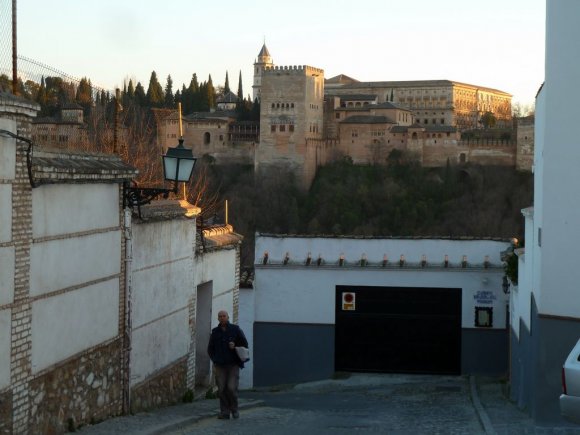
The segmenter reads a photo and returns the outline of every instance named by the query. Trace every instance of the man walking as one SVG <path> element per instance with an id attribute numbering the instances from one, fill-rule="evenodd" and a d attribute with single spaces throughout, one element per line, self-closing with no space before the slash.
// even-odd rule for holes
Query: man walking
<path id="1" fill-rule="evenodd" d="M 214 370 L 220 404 L 220 413 L 217 418 L 224 419 L 230 419 L 230 412 L 233 418 L 239 418 L 238 403 L 239 369 L 243 367 L 243 363 L 237 355 L 234 347 L 248 347 L 248 342 L 242 330 L 236 325 L 229 323 L 229 316 L 227 312 L 223 310 L 218 312 L 218 319 L 219 325 L 212 330 L 210 340 L 208 346 L 208 353 L 214 365 Z"/>

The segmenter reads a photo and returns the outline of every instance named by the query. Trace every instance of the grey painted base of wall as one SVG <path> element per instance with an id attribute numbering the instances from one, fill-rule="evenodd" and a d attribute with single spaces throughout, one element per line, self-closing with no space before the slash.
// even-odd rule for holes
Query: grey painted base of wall
<path id="1" fill-rule="evenodd" d="M 335 338 L 334 325 L 298 324 L 255 322 L 254 327 L 253 376 L 256 387 L 313 381 L 330 378 L 334 373 L 334 354 Z M 462 374 L 499 375 L 506 375 L 508 366 L 508 338 L 506 330 L 475 329 L 462 329 L 461 368 Z"/>
<path id="2" fill-rule="evenodd" d="M 519 340 L 512 332 L 511 350 L 510 396 L 520 408 L 527 411 L 537 424 L 551 424 L 568 425 L 567 421 L 560 416 L 559 403 L 559 397 L 562 391 L 561 378 L 562 365 L 571 350 L 580 337 L 580 320 L 570 320 L 557 318 L 541 317 L 538 313 L 537 306 L 532 296 L 531 327 L 529 331 L 522 322 L 520 326 Z"/>
<path id="3" fill-rule="evenodd" d="M 254 327 L 253 363 L 254 371 L 253 378 L 255 387 L 304 382 L 330 378 L 334 372 L 334 325 L 267 323 L 255 322 Z"/>
<path id="4" fill-rule="evenodd" d="M 462 329 L 461 342 L 461 373 L 465 375 L 482 375 L 507 376 L 508 369 L 509 341 L 507 330 L 503 329 Z"/>

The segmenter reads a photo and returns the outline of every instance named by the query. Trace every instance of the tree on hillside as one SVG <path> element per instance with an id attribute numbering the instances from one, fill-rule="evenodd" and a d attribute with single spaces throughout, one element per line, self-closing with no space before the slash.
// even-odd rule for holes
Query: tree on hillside
<path id="1" fill-rule="evenodd" d="M 134 98 L 135 94 L 135 88 L 132 79 L 130 79 L 129 82 L 127 89 L 127 94 L 130 99 Z"/>
<path id="2" fill-rule="evenodd" d="M 242 81 L 242 76 L 241 69 L 239 73 L 239 78 L 238 89 L 237 94 L 238 100 L 243 100 L 243 96 Z"/>
<path id="3" fill-rule="evenodd" d="M 138 105 L 143 106 L 145 106 L 147 102 L 147 96 L 144 89 L 143 85 L 139 82 L 138 82 L 135 88 L 135 101 Z"/>
<path id="4" fill-rule="evenodd" d="M 492 128 L 496 125 L 497 120 L 494 114 L 493 113 L 488 111 L 483 114 L 480 120 L 480 122 L 485 129 Z"/>
<path id="5" fill-rule="evenodd" d="M 208 111 L 215 107 L 215 100 L 216 94 L 215 90 L 213 86 L 211 75 L 209 75 L 208 81 L 201 84 L 199 88 L 199 104 L 196 109 L 194 106 L 194 111 Z"/>
<path id="6" fill-rule="evenodd" d="M 207 94 L 209 109 L 211 109 L 215 107 L 216 94 L 213 84 L 211 74 L 210 74 L 208 79 L 207 86 Z"/>
<path id="7" fill-rule="evenodd" d="M 163 89 L 159 82 L 155 71 L 152 71 L 146 96 L 146 100 L 151 107 L 163 107 L 164 102 L 164 98 Z"/>
<path id="8" fill-rule="evenodd" d="M 173 88 L 173 82 L 171 76 L 172 75 L 168 75 L 165 89 L 164 104 L 165 108 L 171 108 L 175 107 L 175 99 L 173 93 L 172 86 Z"/>
<path id="9" fill-rule="evenodd" d="M 86 77 L 81 79 L 77 88 L 75 100 L 80 106 L 82 106 L 87 116 L 93 102 L 91 82 Z"/>
<path id="10" fill-rule="evenodd" d="M 225 81 L 223 93 L 224 93 L 224 95 L 230 92 L 231 92 L 229 84 L 228 71 L 226 71 Z"/>

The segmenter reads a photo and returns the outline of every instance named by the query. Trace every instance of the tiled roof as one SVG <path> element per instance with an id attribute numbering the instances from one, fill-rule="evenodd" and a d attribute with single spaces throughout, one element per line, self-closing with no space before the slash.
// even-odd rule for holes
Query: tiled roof
<path id="1" fill-rule="evenodd" d="M 253 288 L 253 283 L 255 279 L 255 274 L 254 269 L 244 269 L 241 273 L 240 277 L 240 281 L 239 284 L 240 288 Z"/>
<path id="2" fill-rule="evenodd" d="M 456 127 L 445 125 L 428 125 L 414 124 L 410 126 L 401 126 L 399 125 L 392 127 L 390 131 L 393 133 L 406 133 L 409 128 L 421 129 L 427 132 L 447 132 L 451 133 L 457 131 Z"/>
<path id="3" fill-rule="evenodd" d="M 359 81 L 355 79 L 343 74 L 339 74 L 339 75 L 333 77 L 325 80 L 325 84 L 343 84 L 358 83 Z"/>
<path id="4" fill-rule="evenodd" d="M 41 149 L 35 149 L 32 160 L 32 171 L 35 184 L 58 183 L 89 183 L 120 182 L 132 179 L 137 173 L 136 169 L 122 161 L 118 155 L 89 153 L 84 152 Z"/>
<path id="5" fill-rule="evenodd" d="M 78 104 L 74 102 L 68 102 L 61 105 L 61 110 L 83 110 L 83 107 Z"/>
<path id="6" fill-rule="evenodd" d="M 364 88 L 390 88 L 413 87 L 430 87 L 453 86 L 465 86 L 471 88 L 503 94 L 507 96 L 512 96 L 508 93 L 497 89 L 448 80 L 415 80 L 413 81 L 389 81 L 359 82 L 347 84 L 344 87 L 353 89 Z"/>
<path id="7" fill-rule="evenodd" d="M 409 111 L 410 113 L 410 110 L 404 107 L 403 107 L 391 102 L 385 102 L 383 103 L 382 103 L 370 106 L 370 108 L 394 109 Z"/>
<path id="8" fill-rule="evenodd" d="M 220 249 L 239 245 L 244 237 L 234 232 L 232 226 L 222 224 L 220 225 L 213 225 L 205 227 L 201 230 L 201 236 L 199 241 L 204 251 Z"/>
<path id="9" fill-rule="evenodd" d="M 230 91 L 224 95 L 216 100 L 217 103 L 237 103 L 238 99 L 237 95 Z"/>
<path id="10" fill-rule="evenodd" d="M 393 124 L 394 122 L 385 116 L 358 115 L 354 115 L 346 118 L 340 123 L 349 124 Z"/>
<path id="11" fill-rule="evenodd" d="M 255 237 L 284 238 L 313 238 L 336 239 L 355 239 L 378 240 L 453 240 L 462 241 L 471 240 L 476 241 L 483 240 L 492 241 L 511 242 L 514 238 L 488 237 L 461 236 L 457 237 L 449 236 L 369 236 L 349 235 L 315 234 L 288 234 L 266 233 L 257 233 Z"/>
<path id="12" fill-rule="evenodd" d="M 342 102 L 343 101 L 373 101 L 377 99 L 377 95 L 367 94 L 350 94 L 348 95 L 341 95 L 339 96 Z"/>
<path id="13" fill-rule="evenodd" d="M 264 42 L 263 46 L 260 51 L 258 55 L 259 57 L 268 56 L 266 57 L 271 57 L 271 56 Z"/>

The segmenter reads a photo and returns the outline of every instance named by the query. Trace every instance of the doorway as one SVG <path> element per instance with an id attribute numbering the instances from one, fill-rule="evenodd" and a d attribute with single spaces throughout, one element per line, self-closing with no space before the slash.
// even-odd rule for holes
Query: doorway
<path id="1" fill-rule="evenodd" d="M 211 332 L 212 306 L 213 282 L 211 281 L 197 286 L 196 321 L 196 348 L 195 371 L 195 389 L 209 387 L 211 378 L 211 362 L 207 353 L 207 349 Z"/>

